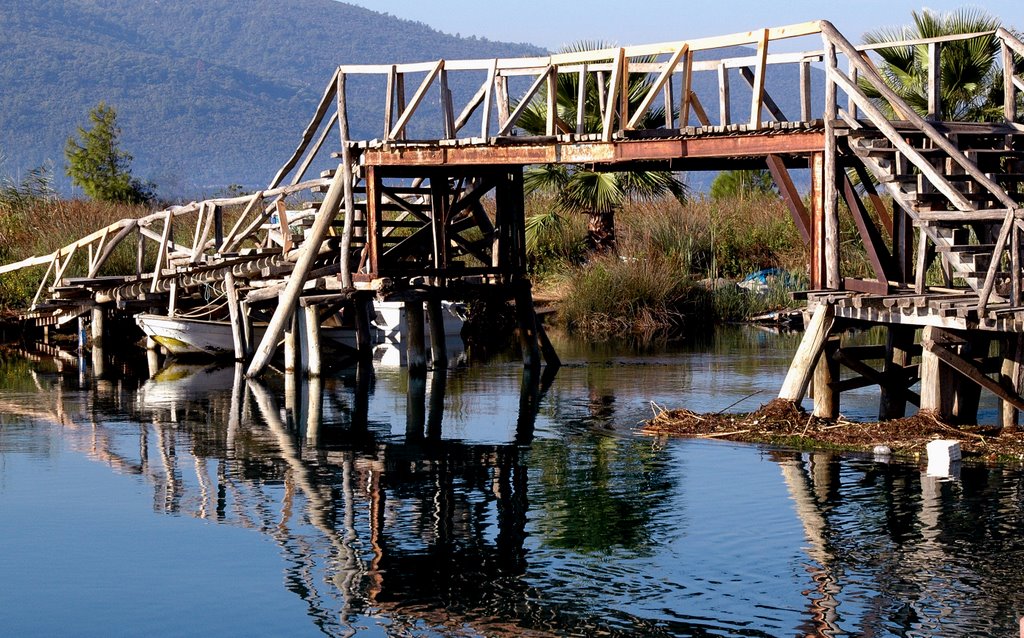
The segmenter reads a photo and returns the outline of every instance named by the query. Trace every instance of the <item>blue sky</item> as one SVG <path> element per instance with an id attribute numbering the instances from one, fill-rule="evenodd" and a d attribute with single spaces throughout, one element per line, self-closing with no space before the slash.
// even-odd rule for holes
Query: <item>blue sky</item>
<path id="1" fill-rule="evenodd" d="M 511 3 L 491 0 L 347 0 L 353 4 L 427 24 L 443 32 L 499 40 L 533 43 L 553 50 L 568 42 L 596 39 L 622 45 L 650 43 L 717 35 L 819 19 L 829 19 L 854 42 L 860 42 L 863 32 L 880 27 L 909 24 L 911 11 L 926 7 L 938 11 L 948 11 L 970 3 L 940 0 L 912 2 L 900 0 L 849 0 L 841 2 L 828 2 L 821 0 L 715 0 L 697 2 L 690 0 L 515 0 Z M 1024 30 L 1024 4 L 1017 0 L 991 0 L 982 4 L 973 3 L 1003 20 L 1004 25 Z"/>

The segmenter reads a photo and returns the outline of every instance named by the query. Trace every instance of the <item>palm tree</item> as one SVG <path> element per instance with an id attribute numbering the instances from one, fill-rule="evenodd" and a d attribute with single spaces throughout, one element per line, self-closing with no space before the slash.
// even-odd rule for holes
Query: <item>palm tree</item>
<path id="1" fill-rule="evenodd" d="M 680 200 L 686 195 L 686 186 L 671 171 L 598 172 L 581 166 L 553 164 L 532 167 L 525 172 L 524 181 L 527 192 L 547 191 L 555 194 L 555 207 L 546 214 L 536 215 L 527 222 L 528 239 L 532 240 L 542 226 L 560 223 L 562 214 L 580 213 L 588 215 L 588 241 L 591 248 L 598 251 L 613 250 L 615 245 L 614 212 L 628 201 L 650 200 L 670 193 Z M 579 75 L 566 73 L 557 76 L 557 116 L 561 123 L 576 123 Z M 601 129 L 601 108 L 597 74 L 586 75 L 584 133 L 598 133 Z M 517 126 L 532 134 L 544 134 L 548 115 L 546 90 L 538 94 L 521 116 Z M 638 107 L 651 86 L 651 78 L 641 74 L 630 74 L 628 99 L 631 113 Z M 664 110 L 651 108 L 639 124 L 639 128 L 657 128 L 664 119 Z M 562 53 L 588 51 L 608 47 L 601 42 L 580 42 L 563 48 Z M 609 91 L 606 77 L 604 95 Z"/>
<path id="2" fill-rule="evenodd" d="M 882 29 L 866 33 L 863 40 L 870 45 L 907 40 L 940 37 L 950 35 L 990 32 L 988 34 L 965 40 L 943 42 L 940 49 L 941 119 L 948 121 L 979 121 L 1000 119 L 1002 114 L 1002 73 L 997 63 L 999 43 L 993 32 L 1000 26 L 998 19 L 977 8 L 963 8 L 947 13 L 935 13 L 926 9 L 921 12 L 912 12 L 913 26 Z M 927 45 L 906 45 L 877 49 L 884 63 L 878 68 L 886 83 L 919 114 L 926 115 L 928 111 L 928 79 L 929 58 Z M 861 87 L 869 97 L 879 98 L 878 92 L 863 82 Z M 887 102 L 880 100 L 884 109 L 894 116 Z"/>

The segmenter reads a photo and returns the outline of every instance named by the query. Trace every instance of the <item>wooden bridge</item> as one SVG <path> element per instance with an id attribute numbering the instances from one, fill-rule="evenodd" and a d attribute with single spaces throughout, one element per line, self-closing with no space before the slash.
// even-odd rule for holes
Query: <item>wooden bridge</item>
<path id="1" fill-rule="evenodd" d="M 523 167 L 543 163 L 585 165 L 600 170 L 656 169 L 689 171 L 768 167 L 810 251 L 809 327 L 780 395 L 799 402 L 813 382 L 816 414 L 835 417 L 841 391 L 876 384 L 882 388 L 882 417 L 901 416 L 908 400 L 945 418 L 973 419 L 980 387 L 994 392 L 1005 402 L 1004 423 L 1015 423 L 1021 400 L 1022 326 L 1020 241 L 1024 138 L 1017 111 L 1022 81 L 1017 72 L 1024 45 L 1007 30 L 867 46 L 854 46 L 828 22 L 821 21 L 702 39 L 540 57 L 337 67 L 296 150 L 264 190 L 245 197 L 206 200 L 118 222 L 55 252 L 0 268 L 1 273 L 29 266 L 48 266 L 27 317 L 41 324 L 60 324 L 92 312 L 94 338 L 101 338 L 105 314 L 155 308 L 198 311 L 213 291 L 229 309 L 237 357 L 247 361 L 250 376 L 263 371 L 284 333 L 304 335 L 309 357 L 318 358 L 317 331 L 323 313 L 341 302 L 354 303 L 360 353 L 368 350 L 366 306 L 374 296 L 424 302 L 435 313 L 441 299 L 491 295 L 516 300 L 525 361 L 530 367 L 554 356 L 532 310 L 524 241 Z M 924 47 L 933 62 L 950 41 L 995 38 L 1005 70 L 1002 123 L 941 122 L 939 64 L 929 64 L 928 116 L 920 116 L 886 85 L 870 58 L 872 48 Z M 842 272 L 840 215 L 851 214 L 860 246 L 868 254 L 874 277 L 859 280 Z M 765 88 L 767 74 L 794 67 L 800 77 L 799 112 L 785 113 Z M 356 140 L 348 129 L 355 96 L 380 95 L 380 130 Z M 886 347 L 844 348 L 839 336 L 853 325 L 884 325 L 890 333 Z M 423 305 L 408 303 L 410 366 L 425 367 Z M 137 239 L 136 266 L 132 273 L 99 276 L 114 249 L 133 237 Z M 546 113 L 545 135 L 525 135 L 520 124 L 533 103 Z M 810 169 L 809 203 L 803 202 L 789 174 L 791 169 Z M 258 345 L 245 326 L 263 308 L 271 320 Z M 309 180 L 310 169 L 332 146 L 337 167 Z M 717 94 L 698 94 L 693 79 L 698 73 L 717 76 Z M 646 92 L 636 109 L 628 93 L 635 77 L 646 77 Z M 783 39 L 810 42 L 807 52 L 773 51 Z M 941 264 L 943 286 L 930 285 L 925 275 L 934 261 Z M 824 69 L 823 100 L 811 80 Z M 558 99 L 568 77 L 577 94 Z M 652 126 L 647 115 L 657 107 L 665 118 Z M 750 55 L 734 56 L 736 46 L 750 46 Z M 840 365 L 857 375 L 840 380 Z M 73 263 L 85 277 L 67 277 Z M 469 97 L 454 88 L 480 87 Z M 750 116 L 733 122 L 737 110 Z M 155 245 L 155 262 L 145 251 Z"/>

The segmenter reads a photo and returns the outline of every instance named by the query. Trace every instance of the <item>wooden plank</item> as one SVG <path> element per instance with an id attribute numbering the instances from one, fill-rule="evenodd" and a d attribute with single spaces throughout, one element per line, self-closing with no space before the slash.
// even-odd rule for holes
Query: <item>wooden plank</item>
<path id="1" fill-rule="evenodd" d="M 278 200 L 276 206 L 278 217 L 278 224 L 281 235 L 282 254 L 286 254 L 292 249 L 291 235 L 290 231 L 286 206 L 283 200 Z"/>
<path id="2" fill-rule="evenodd" d="M 516 122 L 522 114 L 529 106 L 533 98 L 544 84 L 554 67 L 549 66 L 535 80 L 520 100 L 513 112 L 509 116 L 508 120 L 502 124 L 497 136 L 504 136 L 510 134 Z"/>
<path id="3" fill-rule="evenodd" d="M 438 80 L 444 137 L 444 139 L 451 139 L 455 137 L 455 118 L 453 110 L 452 97 L 448 82 L 448 72 L 443 66 L 438 73 Z"/>
<path id="4" fill-rule="evenodd" d="M 757 43 L 757 51 L 758 63 L 755 68 L 755 73 L 754 78 L 751 84 L 752 88 L 752 98 L 750 120 L 750 126 L 758 130 L 761 126 L 761 112 L 764 101 L 764 93 L 766 62 L 769 38 L 769 32 L 766 28 L 762 33 Z"/>
<path id="5" fill-rule="evenodd" d="M 847 174 L 843 172 L 841 177 L 843 184 L 843 193 L 867 253 L 873 272 L 879 282 L 886 283 L 891 279 L 898 279 L 898 274 L 892 263 L 892 258 L 879 231 L 870 218 L 867 211 L 855 190 Z"/>
<path id="6" fill-rule="evenodd" d="M 691 92 L 690 103 L 693 109 L 695 115 L 701 125 L 706 127 L 711 125 L 710 121 L 706 112 L 696 93 Z"/>
<path id="7" fill-rule="evenodd" d="M 384 114 L 383 139 L 390 139 L 391 130 L 394 120 L 395 92 L 395 88 L 397 77 L 397 69 L 396 65 L 390 65 L 387 75 L 386 87 L 385 91 L 386 95 Z"/>
<path id="8" fill-rule="evenodd" d="M 118 232 L 103 248 L 96 256 L 95 260 L 87 275 L 89 278 L 96 277 L 103 265 L 109 257 L 118 246 L 137 226 L 136 220 L 130 220 L 130 222 L 122 227 Z"/>
<path id="9" fill-rule="evenodd" d="M 888 210 L 883 199 L 879 195 L 864 165 L 859 162 L 855 162 L 854 167 L 861 184 L 869 198 L 873 208 L 881 223 L 883 228 L 892 239 L 894 236 L 894 224 L 893 219 Z"/>
<path id="10" fill-rule="evenodd" d="M 508 91 L 508 78 L 504 76 L 498 75 L 495 81 L 495 99 L 498 110 L 498 129 L 501 130 L 510 119 L 510 99 Z"/>
<path id="11" fill-rule="evenodd" d="M 720 63 L 717 68 L 718 75 L 719 103 L 719 125 L 726 126 L 731 123 L 730 100 L 730 89 L 728 73 L 728 69 L 724 63 Z"/>
<path id="12" fill-rule="evenodd" d="M 823 174 L 821 192 L 823 198 L 824 234 L 825 287 L 835 289 L 839 287 L 840 274 L 839 269 L 840 259 L 839 255 L 840 241 L 838 224 L 837 159 L 835 124 L 837 105 L 836 85 L 826 80 L 825 108 L 824 112 L 825 130 L 823 161 Z M 826 41 L 825 52 L 827 78 L 841 75 L 836 67 L 836 48 Z"/>
<path id="13" fill-rule="evenodd" d="M 557 122 L 558 120 L 558 67 L 553 65 L 547 74 L 546 99 L 546 135 L 553 136 L 557 134 L 558 130 Z"/>
<path id="14" fill-rule="evenodd" d="M 268 325 L 262 341 L 256 350 L 246 373 L 250 377 L 258 376 L 265 369 L 277 347 L 278 341 L 294 313 L 298 297 L 306 281 L 324 237 L 329 229 L 345 195 L 345 184 L 351 185 L 351 180 L 346 178 L 344 167 L 339 166 L 332 181 L 314 225 L 300 250 L 296 264 L 283 292 L 277 307 Z"/>
<path id="15" fill-rule="evenodd" d="M 488 69 L 487 78 L 484 85 L 483 106 L 480 135 L 484 144 L 489 143 L 489 139 L 490 123 L 492 118 L 495 86 L 495 82 L 497 75 L 497 60 L 493 59 Z"/>
<path id="16" fill-rule="evenodd" d="M 810 193 L 811 197 L 809 233 L 810 237 L 810 281 L 812 289 L 819 290 L 826 288 L 826 274 L 824 250 L 825 239 L 824 206 L 824 162 L 823 153 L 817 152 L 812 154 L 809 162 L 811 183 Z"/>
<path id="17" fill-rule="evenodd" d="M 1014 220 L 1015 212 L 1011 209 L 1007 213 L 997 238 L 982 289 L 979 293 L 978 312 L 979 317 L 984 317 L 989 300 L 992 294 L 1003 251 L 1006 247 L 1010 232 L 1014 227 Z"/>
<path id="18" fill-rule="evenodd" d="M 810 72 L 811 66 L 809 61 L 802 61 L 799 63 L 800 87 L 801 121 L 805 122 L 810 121 L 812 116 L 811 109 L 811 77 Z"/>
<path id="19" fill-rule="evenodd" d="M 932 120 L 941 120 L 941 66 L 940 61 L 941 47 L 940 43 L 932 41 L 927 44 L 928 65 L 926 70 L 927 74 L 927 85 L 926 89 L 927 97 L 927 113 L 926 118 Z"/>
<path id="20" fill-rule="evenodd" d="M 1011 123 L 1016 122 L 1017 116 L 1017 104 L 1016 87 L 1013 80 L 1015 75 L 1013 71 L 1015 67 L 1012 50 L 1004 38 L 1001 42 L 1001 58 L 1003 70 L 1004 108 L 1004 117 L 1006 122 Z"/>
<path id="21" fill-rule="evenodd" d="M 409 103 L 402 112 L 395 125 L 388 140 L 395 140 L 396 136 L 402 133 L 409 121 L 424 98 L 430 86 L 438 76 L 444 67 L 445 61 L 443 59 L 436 62 L 420 84 Z"/>
<path id="22" fill-rule="evenodd" d="M 615 117 L 617 110 L 616 106 L 619 101 L 619 94 L 621 90 L 622 76 L 625 59 L 625 53 L 624 49 L 620 48 L 616 51 L 615 60 L 609 85 L 610 90 L 608 93 L 602 125 L 602 140 L 606 142 L 611 142 L 614 132 Z"/>
<path id="23" fill-rule="evenodd" d="M 807 211 L 786 167 L 783 159 L 777 155 L 768 155 L 766 159 L 769 170 L 777 187 L 793 218 L 795 224 L 805 244 L 809 244 L 811 240 L 810 221 Z"/>
<path id="24" fill-rule="evenodd" d="M 279 170 L 272 180 L 268 188 L 275 188 L 280 184 L 286 174 L 293 169 L 308 146 L 333 101 L 338 71 L 336 70 L 328 84 L 314 114 L 302 135 L 298 146 L 291 156 Z"/>
<path id="25" fill-rule="evenodd" d="M 631 129 L 635 128 L 650 108 L 657 96 L 670 81 L 676 67 L 682 58 L 686 55 L 689 50 L 688 44 L 683 44 L 670 58 L 659 75 L 651 85 L 648 93 L 632 115 L 626 128 Z"/>
<path id="26" fill-rule="evenodd" d="M 782 110 L 766 91 L 762 87 L 761 96 L 763 107 L 767 109 L 775 121 L 787 121 L 788 119 Z M 753 90 L 757 85 L 757 79 L 755 73 L 748 67 L 739 67 L 738 70 L 741 76 Z"/>
<path id="27" fill-rule="evenodd" d="M 577 85 L 576 126 L 576 131 L 577 135 L 583 135 L 585 132 L 585 118 L 587 91 L 588 69 L 586 64 L 583 64 L 578 73 Z"/>
<path id="28" fill-rule="evenodd" d="M 150 293 L 156 293 L 160 275 L 168 250 L 168 245 L 172 227 L 173 215 L 169 209 L 166 214 L 163 231 L 159 242 L 156 261 L 152 278 Z"/>
<path id="29" fill-rule="evenodd" d="M 682 74 L 682 83 L 680 95 L 681 102 L 679 110 L 679 128 L 689 126 L 689 120 L 691 104 L 691 99 L 693 94 L 692 87 L 693 65 L 693 53 L 688 51 L 685 55 L 685 62 Z"/>
<path id="30" fill-rule="evenodd" d="M 832 328 L 834 320 L 833 306 L 826 304 L 820 304 L 815 310 L 805 330 L 805 334 L 792 361 L 779 394 L 779 398 L 799 403 L 804 398 L 816 364 Z"/>
<path id="31" fill-rule="evenodd" d="M 350 137 L 346 98 L 344 89 L 345 75 L 340 73 L 338 80 L 339 84 L 338 94 L 339 132 L 342 144 L 341 163 L 336 170 L 334 185 L 339 175 L 342 180 L 341 204 L 344 208 L 344 222 L 340 250 L 340 278 L 343 287 L 348 290 L 353 287 L 351 271 L 351 250 L 353 231 L 355 220 L 353 159 L 348 141 Z M 319 244 L 327 230 L 317 231 L 323 217 L 333 220 L 339 210 L 339 203 L 330 201 L 329 191 L 318 211 L 318 218 L 308 240 L 313 241 L 314 232 L 320 232 L 320 237 L 315 240 Z M 325 228 L 330 229 L 330 221 Z M 311 250 L 319 250 L 317 246 Z"/>

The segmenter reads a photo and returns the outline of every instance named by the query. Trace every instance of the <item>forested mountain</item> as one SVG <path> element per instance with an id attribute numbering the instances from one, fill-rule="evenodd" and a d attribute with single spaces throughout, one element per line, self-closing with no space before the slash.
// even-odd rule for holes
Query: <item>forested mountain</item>
<path id="1" fill-rule="evenodd" d="M 396 62 L 545 54 L 538 47 L 447 35 L 425 25 L 332 0 L 37 0 L 30 2 L 0 0 L 0 160 L 0 176 L 15 176 L 49 161 L 61 190 L 68 191 L 63 154 L 64 141 L 88 120 L 88 111 L 102 100 L 117 109 L 123 148 L 134 155 L 134 176 L 154 182 L 161 197 L 213 193 L 229 184 L 263 187 L 293 150 L 337 64 Z M 383 89 L 377 94 L 351 92 L 349 108 L 353 136 L 371 136 L 380 129 Z M 786 113 L 798 111 L 796 69 L 791 67 L 778 75 L 768 74 L 768 86 Z M 695 88 L 715 120 L 718 96 L 714 72 L 695 75 Z M 745 84 L 733 70 L 736 122 L 750 116 L 740 97 Z M 452 86 L 458 97 L 467 87 Z"/>
<path id="2" fill-rule="evenodd" d="M 337 64 L 542 54 L 542 50 L 533 46 L 451 36 L 417 23 L 331 0 L 36 0 L 32 2 L 1 0 L 0 13 L 0 154 L 6 160 L 0 167 L 0 175 L 16 175 L 45 162 L 53 162 L 57 178 L 65 187 L 63 144 L 87 118 L 88 111 L 102 99 L 117 109 L 123 148 L 134 155 L 133 171 L 137 177 L 154 181 L 161 195 L 207 190 L 232 183 L 263 186 L 292 151 Z M 353 108 L 352 127 L 356 136 L 371 113 L 376 126 L 382 95 Z"/>

